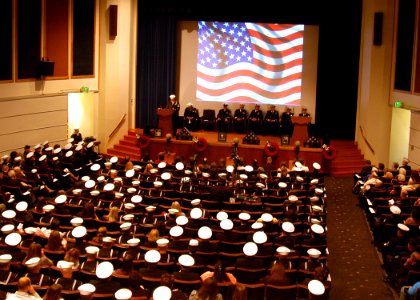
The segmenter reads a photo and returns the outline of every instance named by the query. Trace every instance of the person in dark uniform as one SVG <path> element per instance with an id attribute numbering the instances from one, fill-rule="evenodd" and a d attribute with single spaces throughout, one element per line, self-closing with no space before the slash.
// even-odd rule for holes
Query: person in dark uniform
<path id="1" fill-rule="evenodd" d="M 195 262 L 193 257 L 187 254 L 184 254 L 179 256 L 178 261 L 181 266 L 181 268 L 179 272 L 175 272 L 174 275 L 175 279 L 178 279 L 186 281 L 193 281 L 200 280 L 200 274 L 191 271 L 189 267 L 194 266 Z"/>
<path id="2" fill-rule="evenodd" d="M 100 263 L 97 260 L 97 255 L 99 251 L 99 248 L 95 246 L 89 246 L 85 248 L 86 254 L 87 252 L 86 260 L 82 262 L 82 264 L 80 266 L 80 270 L 81 270 L 93 273 L 96 272 L 97 265 Z"/>
<path id="3" fill-rule="evenodd" d="M 54 283 L 50 276 L 44 274 L 39 271 L 41 271 L 40 258 L 38 257 L 33 257 L 25 262 L 25 266 L 27 267 L 28 272 L 23 276 L 30 278 L 33 286 L 40 287 L 46 287 Z"/>
<path id="4" fill-rule="evenodd" d="M 217 130 L 220 132 L 228 132 L 232 118 L 231 110 L 228 108 L 228 104 L 223 104 L 223 109 L 220 109 L 217 115 L 216 121 L 217 125 Z"/>
<path id="5" fill-rule="evenodd" d="M 248 121 L 248 127 L 249 125 L 248 131 L 253 133 L 258 134 L 261 132 L 261 126 L 263 119 L 263 113 L 260 109 L 260 105 L 258 104 L 256 104 L 254 110 L 252 110 L 249 116 Z"/>
<path id="6" fill-rule="evenodd" d="M 83 140 L 82 135 L 80 132 L 79 128 L 74 128 L 74 131 L 72 135 L 71 134 L 71 138 L 73 138 L 73 143 L 76 144 L 77 144 Z"/>
<path id="7" fill-rule="evenodd" d="M 279 122 L 280 118 L 279 113 L 275 108 L 275 105 L 271 105 L 264 118 L 264 122 L 263 123 L 265 130 L 264 132 L 270 135 L 277 136 L 279 135 Z"/>
<path id="8" fill-rule="evenodd" d="M 244 109 L 245 105 L 241 103 L 239 108 L 235 110 L 233 118 L 233 131 L 236 132 L 241 133 L 245 133 L 247 128 L 248 113 L 246 109 L 245 108 Z"/>
<path id="9" fill-rule="evenodd" d="M 280 121 L 281 131 L 281 135 L 287 135 L 291 136 L 293 131 L 293 125 L 291 117 L 294 115 L 291 108 L 286 106 L 283 113 L 282 113 Z"/>
<path id="10" fill-rule="evenodd" d="M 108 258 L 117 257 L 118 257 L 118 252 L 114 249 L 113 248 L 113 244 L 115 241 L 115 239 L 111 237 L 105 237 L 102 239 L 103 243 L 102 248 L 100 249 L 98 253 L 98 257 Z"/>
<path id="11" fill-rule="evenodd" d="M 177 130 L 178 126 L 178 122 L 179 116 L 180 105 L 177 99 L 176 100 L 176 95 L 172 94 L 169 96 L 170 100 L 166 107 L 167 109 L 171 109 L 173 111 L 172 118 L 173 134 L 175 137 Z"/>
<path id="12" fill-rule="evenodd" d="M 192 103 L 188 103 L 187 106 L 184 111 L 184 115 L 183 117 L 184 119 L 183 124 L 188 130 L 193 131 L 197 131 L 199 126 L 198 125 L 199 117 L 199 113 L 197 109 L 193 107 Z"/>
<path id="13" fill-rule="evenodd" d="M 83 284 L 83 282 L 79 280 L 73 279 L 73 265 L 75 265 L 71 262 L 63 261 L 63 260 L 57 262 L 57 266 L 60 270 L 62 274 L 62 277 L 58 278 L 55 280 L 55 284 L 59 284 L 61 285 L 63 290 L 72 291 L 77 290 L 79 286 Z"/>
<path id="14" fill-rule="evenodd" d="M 157 267 L 157 263 L 159 262 L 161 257 L 159 251 L 157 250 L 150 250 L 145 253 L 144 257 L 146 262 L 147 262 L 147 266 L 144 268 L 140 268 L 139 272 L 140 272 L 143 277 L 160 278 L 167 271 L 163 270 L 162 270 Z"/>
<path id="15" fill-rule="evenodd" d="M 10 254 L 2 254 L 4 255 L 0 255 L 0 289 L 2 285 L 8 285 L 6 284 L 17 282 L 19 276 L 18 274 L 11 271 L 10 270 L 10 264 L 12 257 Z"/>
<path id="16" fill-rule="evenodd" d="M 94 279 L 89 282 L 94 285 L 96 289 L 95 292 L 98 293 L 109 294 L 113 294 L 118 290 L 120 289 L 120 283 L 112 280 L 112 276 L 111 276 L 114 270 L 114 268 L 111 262 L 105 261 L 99 264 L 96 270 L 96 275 L 98 279 Z"/>

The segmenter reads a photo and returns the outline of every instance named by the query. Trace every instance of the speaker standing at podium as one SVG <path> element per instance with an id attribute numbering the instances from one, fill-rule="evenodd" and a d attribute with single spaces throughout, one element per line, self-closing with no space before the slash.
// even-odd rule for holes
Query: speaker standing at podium
<path id="1" fill-rule="evenodd" d="M 169 96 L 170 100 L 166 107 L 167 108 L 173 110 L 172 118 L 173 134 L 175 137 L 177 130 L 178 126 L 178 122 L 179 116 L 180 105 L 177 99 L 176 100 L 176 95 L 172 94 Z"/>
<path id="2" fill-rule="evenodd" d="M 289 107 L 285 107 L 284 111 L 281 116 L 281 122 L 280 120 L 281 130 L 281 135 L 286 135 L 291 136 L 293 132 L 293 124 L 291 118 L 294 115 L 291 108 Z"/>
<path id="3" fill-rule="evenodd" d="M 307 112 L 307 108 L 306 107 L 302 107 L 301 109 L 301 113 L 299 113 L 299 116 L 306 117 L 310 117 L 311 115 L 311 114 Z M 313 135 L 311 125 L 311 123 L 308 123 L 308 132 L 309 136 L 312 136 Z"/>

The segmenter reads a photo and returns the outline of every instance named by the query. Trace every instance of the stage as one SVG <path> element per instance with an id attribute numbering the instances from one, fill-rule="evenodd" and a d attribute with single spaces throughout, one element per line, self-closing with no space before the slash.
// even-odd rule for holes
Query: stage
<path id="1" fill-rule="evenodd" d="M 286 162 L 288 166 L 292 166 L 296 158 L 295 149 L 294 145 L 281 145 L 281 137 L 257 135 L 260 140 L 260 145 L 244 144 L 241 142 L 246 134 L 232 133 L 227 133 L 225 137 L 227 141 L 219 141 L 218 132 L 204 131 L 191 132 L 192 137 L 198 139 L 205 139 L 208 147 L 199 147 L 199 150 L 206 149 L 203 151 L 197 151 L 196 142 L 188 140 L 177 140 L 174 136 L 167 145 L 165 136 L 150 138 L 150 142 L 148 146 L 142 149 L 142 155 L 148 151 L 152 159 L 156 159 L 159 152 L 169 152 L 167 159 L 169 163 L 178 155 L 187 160 L 196 154 L 199 162 L 206 156 L 209 162 L 218 162 L 220 158 L 225 158 L 229 162 L 234 147 L 234 139 L 238 138 L 239 141 L 237 153 L 245 165 L 251 164 L 254 159 L 258 161 L 260 165 L 264 164 L 267 158 L 267 154 L 276 153 L 273 157 L 273 161 L 277 167 L 282 161 Z M 309 167 L 311 172 L 313 169 L 312 164 L 317 161 L 323 168 L 328 167 L 323 161 L 322 148 L 304 148 L 302 141 L 298 157 Z M 278 151 L 270 152 L 264 151 L 267 142 L 279 144 Z"/>

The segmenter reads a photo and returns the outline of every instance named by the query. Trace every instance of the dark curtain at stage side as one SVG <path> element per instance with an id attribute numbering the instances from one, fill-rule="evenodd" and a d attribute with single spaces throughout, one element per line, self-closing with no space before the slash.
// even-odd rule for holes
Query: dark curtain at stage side
<path id="1" fill-rule="evenodd" d="M 176 79 L 176 45 L 177 23 L 176 18 L 165 16 L 153 16 L 149 15 L 144 11 L 140 12 L 141 8 L 139 8 L 137 60 L 136 108 L 136 128 L 152 128 L 157 127 L 158 118 L 157 120 L 156 109 L 160 106 L 165 106 L 169 98 L 169 94 L 175 93 Z"/>

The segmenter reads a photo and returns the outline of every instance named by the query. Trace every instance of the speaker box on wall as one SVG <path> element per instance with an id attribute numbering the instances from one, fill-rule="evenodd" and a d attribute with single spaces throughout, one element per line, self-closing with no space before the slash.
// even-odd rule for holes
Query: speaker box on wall
<path id="1" fill-rule="evenodd" d="M 382 40 L 383 20 L 383 12 L 375 12 L 374 17 L 374 22 L 373 41 L 373 45 L 378 46 L 382 45 Z"/>
<path id="2" fill-rule="evenodd" d="M 38 65 L 38 71 L 37 69 L 38 78 L 42 77 L 43 76 L 53 76 L 54 74 L 54 65 L 55 65 L 54 61 L 49 61 L 41 60 Z"/>
<path id="3" fill-rule="evenodd" d="M 118 6 L 116 5 L 110 5 L 109 8 L 109 38 L 114 40 L 117 35 L 117 31 L 118 15 Z"/>

